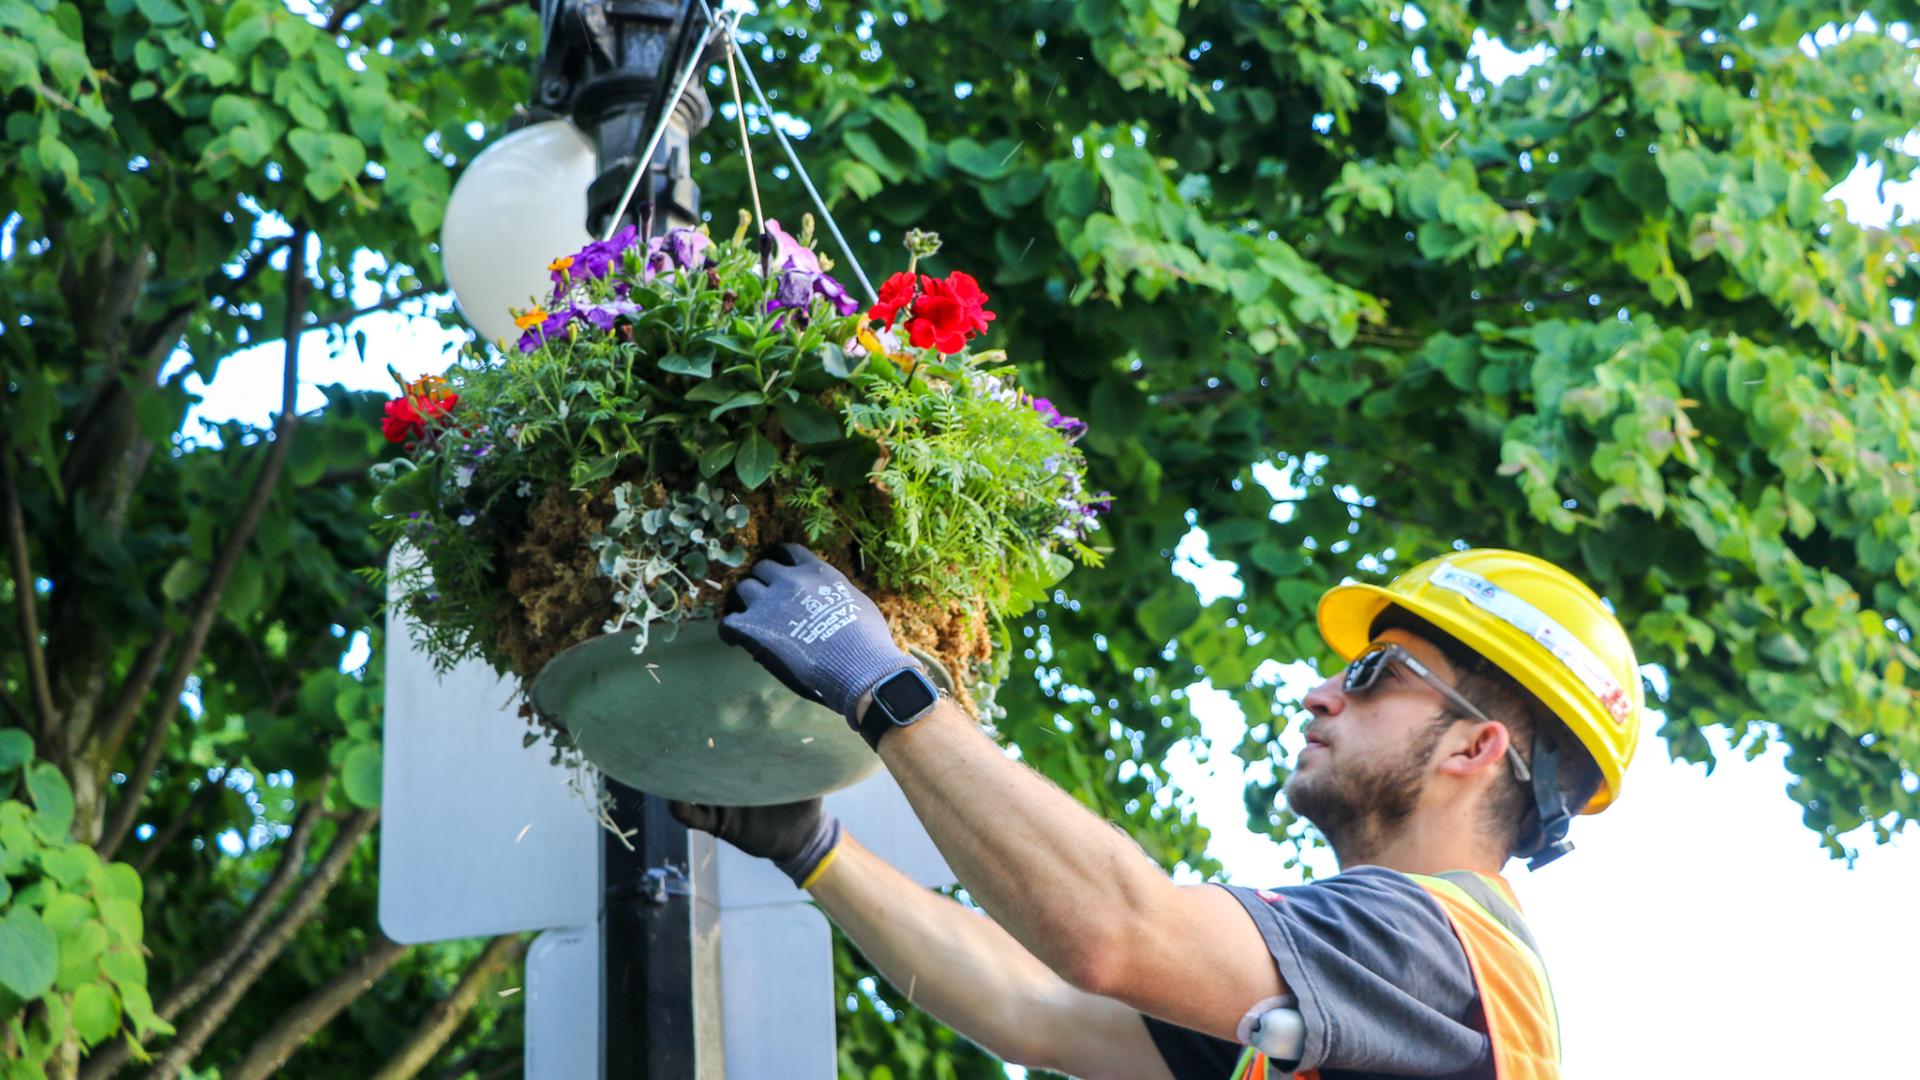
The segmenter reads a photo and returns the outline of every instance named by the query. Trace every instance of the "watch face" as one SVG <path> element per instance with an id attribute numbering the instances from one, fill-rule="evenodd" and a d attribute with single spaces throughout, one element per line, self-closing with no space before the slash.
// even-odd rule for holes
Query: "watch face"
<path id="1" fill-rule="evenodd" d="M 903 671 L 881 683 L 874 691 L 874 698 L 896 722 L 911 719 L 935 703 L 936 697 L 923 677 L 912 671 Z"/>

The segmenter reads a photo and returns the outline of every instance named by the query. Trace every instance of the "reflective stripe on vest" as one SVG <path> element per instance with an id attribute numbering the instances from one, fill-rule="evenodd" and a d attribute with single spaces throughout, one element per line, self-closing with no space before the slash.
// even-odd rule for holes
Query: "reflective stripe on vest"
<path id="1" fill-rule="evenodd" d="M 1545 970 L 1512 898 L 1501 880 L 1457 871 L 1439 876 L 1407 875 L 1428 890 L 1446 912 L 1471 966 L 1488 1030 L 1498 1080 L 1557 1080 L 1560 1074 L 1560 1043 L 1557 1014 Z"/>
<path id="2" fill-rule="evenodd" d="M 1229 1080 L 1283 1080 L 1283 1078 L 1269 1076 L 1269 1060 L 1251 1047 L 1246 1047 Z M 1318 1069 L 1294 1074 L 1292 1080 L 1319 1080 Z"/>
<path id="3" fill-rule="evenodd" d="M 1506 885 L 1499 879 L 1458 871 L 1435 876 L 1405 875 L 1428 891 L 1444 911 L 1468 959 L 1486 1022 L 1497 1080 L 1558 1080 L 1560 1055 L 1559 1026 L 1551 989 L 1531 936 Z M 1231 1080 L 1280 1080 L 1269 1075 L 1268 1059 L 1248 1046 L 1231 1074 Z M 1295 1074 L 1295 1080 L 1319 1080 L 1316 1071 Z"/>

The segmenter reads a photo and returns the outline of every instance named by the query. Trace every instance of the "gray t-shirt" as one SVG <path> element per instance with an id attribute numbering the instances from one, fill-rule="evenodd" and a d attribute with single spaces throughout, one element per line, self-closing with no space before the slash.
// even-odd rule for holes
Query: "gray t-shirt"
<path id="1" fill-rule="evenodd" d="M 1305 1026 L 1303 1058 L 1297 1063 L 1274 1062 L 1277 1071 L 1320 1070 L 1321 1080 L 1371 1080 L 1375 1077 L 1429 1077 L 1456 1080 L 1495 1080 L 1492 1052 L 1470 963 L 1443 909 L 1422 886 L 1401 873 L 1377 867 L 1359 867 L 1310 884 L 1267 891 L 1222 885 L 1243 904 L 1259 927 L 1287 989 L 1296 996 Z M 1239 1045 L 1144 1016 L 1155 1043 L 1177 1080 L 1215 1080 L 1229 1076 L 1242 1051 Z"/>

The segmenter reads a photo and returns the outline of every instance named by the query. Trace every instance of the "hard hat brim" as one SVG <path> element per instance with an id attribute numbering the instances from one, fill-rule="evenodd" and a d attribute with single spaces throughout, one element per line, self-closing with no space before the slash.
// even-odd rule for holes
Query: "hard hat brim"
<path id="1" fill-rule="evenodd" d="M 1572 677 L 1542 676 L 1542 666 L 1537 660 L 1517 653 L 1512 645 L 1485 633 L 1483 629 L 1463 620 L 1457 612 L 1418 596 L 1404 594 L 1366 583 L 1348 583 L 1330 588 L 1319 600 L 1316 616 L 1321 637 L 1344 660 L 1352 660 L 1372 643 L 1372 624 L 1385 609 L 1395 605 L 1429 622 L 1477 652 L 1542 700 L 1579 692 Z M 1601 766 L 1602 784 L 1580 813 L 1595 814 L 1612 804 L 1622 779 L 1617 770 L 1607 769 L 1608 755 L 1590 744 L 1578 725 L 1568 724 L 1569 729 Z"/>

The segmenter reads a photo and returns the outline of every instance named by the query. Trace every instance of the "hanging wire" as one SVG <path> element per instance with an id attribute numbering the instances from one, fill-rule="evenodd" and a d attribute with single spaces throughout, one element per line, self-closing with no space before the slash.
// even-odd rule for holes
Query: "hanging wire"
<path id="1" fill-rule="evenodd" d="M 763 261 L 765 256 L 765 242 L 766 226 L 749 137 L 749 132 L 732 47 L 740 18 L 740 14 L 737 10 L 727 33 L 728 48 L 727 59 L 730 87 L 734 98 L 741 142 L 755 215 L 756 233 L 761 239 Z"/>
<path id="2" fill-rule="evenodd" d="M 877 294 L 830 211 L 775 117 L 774 110 L 754 74 L 750 63 L 736 35 L 730 32 L 727 37 L 730 59 L 737 57 L 740 70 L 765 113 L 775 137 L 835 240 L 843 256 L 851 267 L 870 303 L 877 303 Z M 718 24 L 706 0 L 696 0 L 704 14 L 717 28 Z"/>
<path id="3" fill-rule="evenodd" d="M 627 185 L 607 223 L 601 242 L 609 241 L 618 230 L 621 221 L 639 185 L 648 171 L 653 157 L 667 130 L 678 104 L 688 85 L 699 68 L 706 48 L 721 31 L 722 23 L 716 19 L 703 1 L 701 6 L 709 21 L 709 25 L 699 47 L 693 50 L 675 82 L 671 93 L 649 138 Z M 733 21 L 739 21 L 736 13 Z"/>

